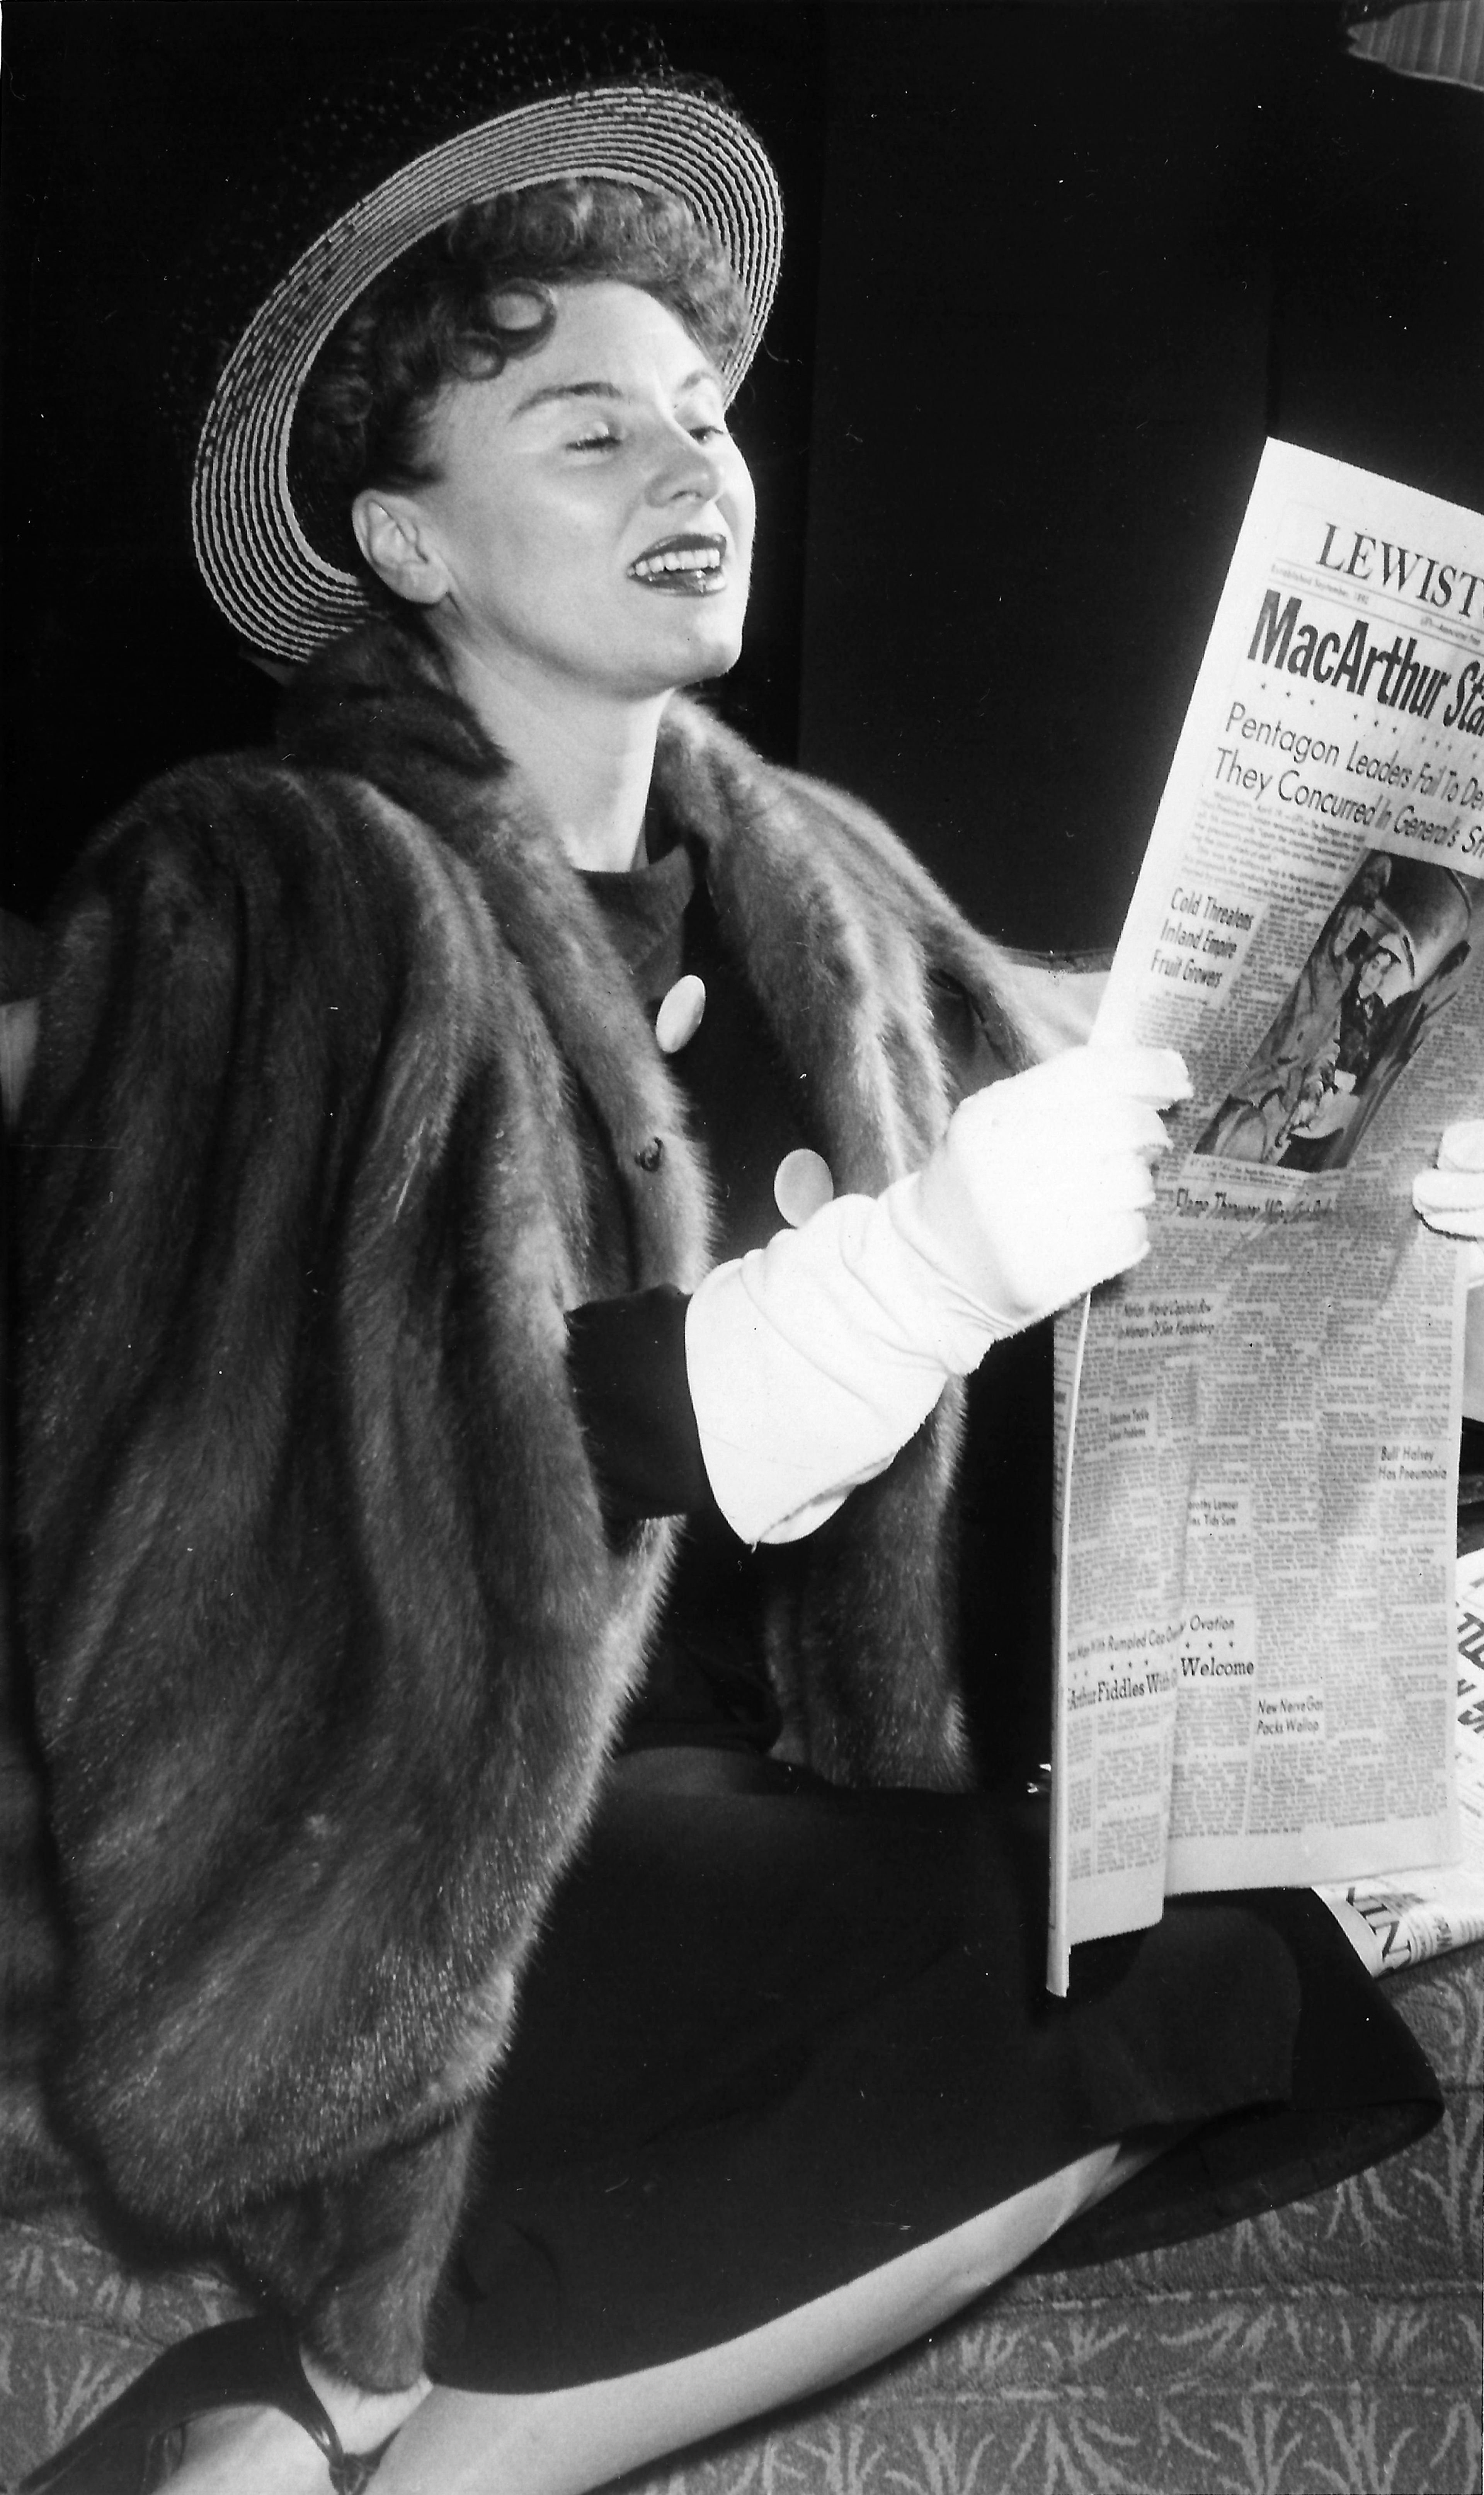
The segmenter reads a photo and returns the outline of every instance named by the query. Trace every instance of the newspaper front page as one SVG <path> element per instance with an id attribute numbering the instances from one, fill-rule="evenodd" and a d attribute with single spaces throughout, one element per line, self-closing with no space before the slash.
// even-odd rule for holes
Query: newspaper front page
<path id="1" fill-rule="evenodd" d="M 1484 1108 L 1484 520 L 1433 498 L 1278 442 L 1265 449 L 1095 1034 L 1180 1048 L 1195 1093 L 1170 1120 L 1148 1259 L 1059 1325 L 1059 1613 L 1049 1986 L 1065 1992 L 1073 1943 L 1157 1922 L 1164 1895 L 1202 1889 L 1345 1882 L 1374 1869 L 1454 1860 L 1454 1526 L 1465 1279 L 1460 1250 L 1415 1218 L 1409 1186 L 1449 1122 Z"/>

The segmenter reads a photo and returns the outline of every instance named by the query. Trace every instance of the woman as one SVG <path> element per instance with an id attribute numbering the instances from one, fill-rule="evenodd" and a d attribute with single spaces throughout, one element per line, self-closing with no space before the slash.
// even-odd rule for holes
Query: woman
<path id="1" fill-rule="evenodd" d="M 1164 1052 L 1076 1049 L 1059 995 L 974 936 L 876 820 L 837 793 L 771 769 L 677 693 L 735 660 L 747 596 L 753 494 L 724 415 L 765 311 L 777 213 L 757 140 L 718 105 L 654 86 L 545 98 L 445 142 L 369 199 L 277 287 L 224 377 L 202 436 L 194 512 L 203 570 L 229 615 L 279 659 L 304 659 L 273 748 L 172 774 L 99 837 L 62 905 L 26 1133 L 25 1622 L 64 1892 L 70 1970 L 54 2083 L 69 2138 L 136 2220 L 232 2260 L 279 2319 L 187 2342 L 30 2484 L 229 2490 L 362 2485 L 407 2488 L 579 2488 L 845 2373 L 938 2322 L 1093 2204 L 1058 2260 L 1186 2233 L 1370 2162 L 1436 2118 L 1432 2074 L 1310 1898 L 1182 1900 L 1156 1931 L 1080 1951 L 1069 2004 L 1043 1996 L 1044 1822 L 973 1791 L 945 1610 L 958 1382 L 1007 1335 L 1140 1257 L 1160 1107 L 1184 1089 Z"/>

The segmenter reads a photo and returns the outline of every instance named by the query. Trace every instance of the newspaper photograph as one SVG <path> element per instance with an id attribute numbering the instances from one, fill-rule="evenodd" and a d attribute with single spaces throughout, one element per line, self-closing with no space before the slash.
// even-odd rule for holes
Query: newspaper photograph
<path id="1" fill-rule="evenodd" d="M 1266 446 L 1098 1016 L 1097 1038 L 1173 1046 L 1186 1057 L 1194 1096 L 1170 1116 L 1147 1260 L 1059 1322 L 1058 1618 L 1050 1988 L 1065 1991 L 1074 1943 L 1157 1922 L 1165 1894 L 1234 1887 L 1333 1883 L 1456 1859 L 1454 1540 L 1465 1272 L 1459 1249 L 1416 1219 L 1409 1186 L 1449 1123 L 1484 1108 L 1484 519 L 1407 488 L 1281 443 Z"/>

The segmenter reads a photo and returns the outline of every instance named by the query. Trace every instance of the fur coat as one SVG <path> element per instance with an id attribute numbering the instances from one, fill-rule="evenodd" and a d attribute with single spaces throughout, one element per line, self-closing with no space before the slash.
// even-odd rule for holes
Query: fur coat
<path id="1" fill-rule="evenodd" d="M 584 1820 L 663 1596 L 675 1527 L 665 1520 L 606 1533 L 565 1363 L 565 1311 L 589 1299 L 663 1281 L 693 1286 L 708 1265 L 708 1176 L 626 971 L 538 808 L 414 637 L 379 625 L 325 653 L 297 683 L 273 750 L 198 761 L 155 785 L 96 838 L 63 900 L 24 1133 L 19 1451 L 22 1644 L 58 1872 L 65 1977 L 53 2073 L 60 2125 L 130 2214 L 177 2240 L 228 2249 L 354 2377 L 386 2386 L 411 2379 L 456 2208 L 474 2105 L 502 2054 L 523 1954 Z M 926 1156 L 955 1088 L 939 1037 L 944 1003 L 968 1006 L 1005 1068 L 1045 1044 L 1027 972 L 973 933 L 876 818 L 831 790 L 771 767 L 680 697 L 662 730 L 657 786 L 701 845 L 714 904 L 843 1188 L 875 1191 Z M 769 1652 L 798 1753 L 835 1781 L 959 1785 L 968 1770 L 943 1625 L 944 1524 L 956 1434 L 952 1397 L 891 1467 L 777 1570 Z"/>

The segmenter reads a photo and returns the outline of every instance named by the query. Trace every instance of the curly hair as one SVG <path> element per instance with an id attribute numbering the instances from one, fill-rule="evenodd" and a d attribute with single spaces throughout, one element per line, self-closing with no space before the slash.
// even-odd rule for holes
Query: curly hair
<path id="1" fill-rule="evenodd" d="M 320 551 L 375 586 L 355 540 L 349 514 L 356 496 L 365 487 L 409 488 L 432 478 L 426 425 L 437 397 L 449 381 L 490 378 L 547 340 L 556 316 L 556 289 L 606 280 L 632 285 L 665 304 L 713 361 L 722 362 L 741 341 L 749 317 L 748 301 L 723 251 L 681 201 L 617 181 L 566 177 L 467 205 L 399 259 L 358 298 L 324 347 L 303 388 L 291 448 L 291 482 L 301 522 Z"/>

